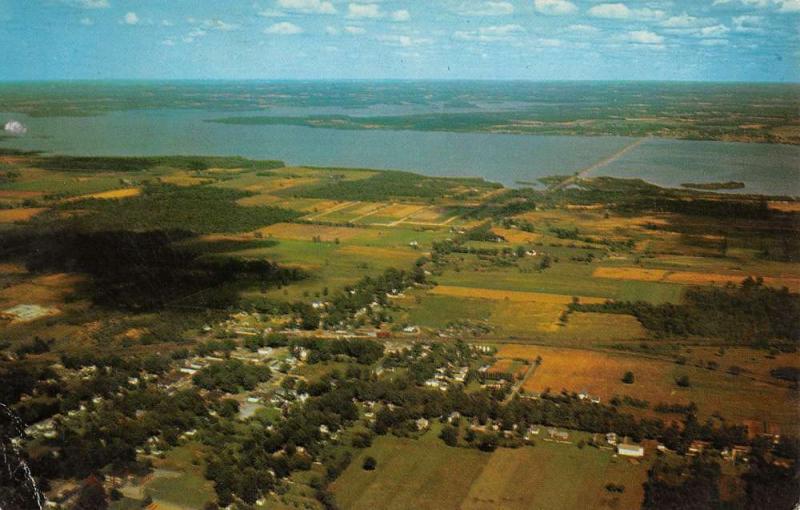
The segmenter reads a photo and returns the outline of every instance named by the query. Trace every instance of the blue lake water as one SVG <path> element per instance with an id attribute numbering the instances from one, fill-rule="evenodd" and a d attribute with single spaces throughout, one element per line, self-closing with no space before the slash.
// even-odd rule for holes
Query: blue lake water
<path id="1" fill-rule="evenodd" d="M 623 137 L 581 137 L 373 130 L 344 130 L 272 125 L 235 125 L 204 122 L 209 119 L 224 117 L 224 113 L 192 110 L 129 110 L 88 117 L 28 117 L 17 113 L 0 112 L 0 121 L 15 119 L 24 122 L 29 130 L 26 135 L 5 140 L 1 146 L 73 155 L 170 155 L 174 154 L 233 155 L 264 159 L 281 159 L 292 165 L 336 166 L 407 170 L 435 176 L 479 176 L 508 186 L 550 175 L 574 173 L 607 158 L 635 140 Z M 800 195 L 800 146 L 684 141 L 653 139 L 645 142 L 592 174 L 642 178 L 661 185 L 676 186 L 683 182 L 702 182 L 735 180 L 747 183 L 744 192 Z"/>

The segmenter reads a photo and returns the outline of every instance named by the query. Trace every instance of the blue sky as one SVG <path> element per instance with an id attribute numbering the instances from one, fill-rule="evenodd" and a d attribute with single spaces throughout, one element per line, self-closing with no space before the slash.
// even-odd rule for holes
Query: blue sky
<path id="1" fill-rule="evenodd" d="M 464 0 L 0 0 L 0 80 L 65 79 L 296 79 L 383 78 L 581 80 L 800 81 L 800 0 Z"/>

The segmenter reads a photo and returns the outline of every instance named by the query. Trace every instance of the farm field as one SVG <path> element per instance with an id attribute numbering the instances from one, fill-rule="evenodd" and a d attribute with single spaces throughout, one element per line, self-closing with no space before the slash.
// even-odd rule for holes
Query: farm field
<path id="1" fill-rule="evenodd" d="M 18 208 L 14 209 L 0 209 L 0 223 L 8 223 L 23 222 L 27 221 L 46 210 L 46 208 Z"/>
<path id="2" fill-rule="evenodd" d="M 509 291 L 533 292 L 569 296 L 584 296 L 588 298 L 627 300 L 643 300 L 654 303 L 675 302 L 679 300 L 684 287 L 678 284 L 629 280 L 616 280 L 591 277 L 594 269 L 591 265 L 560 262 L 544 272 L 521 273 L 516 270 L 473 270 L 447 271 L 437 280 L 441 285 Z"/>
<path id="3" fill-rule="evenodd" d="M 680 271 L 671 271 L 659 269 L 644 269 L 629 267 L 598 267 L 593 273 L 592 277 L 625 280 L 677 283 L 688 285 L 723 285 L 729 283 L 738 284 L 747 277 L 753 277 L 758 276 L 741 272 L 737 274 L 728 274 Z M 766 285 L 779 288 L 786 287 L 793 292 L 800 290 L 800 278 L 791 276 L 777 277 L 766 276 L 762 279 Z"/>
<path id="4" fill-rule="evenodd" d="M 587 391 L 607 402 L 614 396 L 629 396 L 650 402 L 651 406 L 661 403 L 685 405 L 693 401 L 699 406 L 699 416 L 706 418 L 717 412 L 737 424 L 752 420 L 774 423 L 787 430 L 795 430 L 797 417 L 795 410 L 800 403 L 797 392 L 776 381 L 754 380 L 745 376 L 728 374 L 724 366 L 715 370 L 626 354 L 548 347 L 513 345 L 502 345 L 496 357 L 532 360 L 541 355 L 542 363 L 534 374 L 525 381 L 523 390 L 536 393 L 547 391 L 558 393 L 563 389 L 572 392 Z M 675 380 L 684 375 L 688 376 L 691 385 L 685 388 L 678 386 Z M 628 371 L 634 372 L 634 384 L 623 384 L 622 377 Z M 786 406 L 775 406 L 773 402 L 784 402 Z"/>
<path id="5" fill-rule="evenodd" d="M 584 509 L 590 504 L 594 508 L 629 508 L 637 506 L 642 497 L 640 485 L 646 477 L 646 466 L 612 458 L 612 452 L 590 448 L 579 449 L 573 445 L 538 442 L 536 446 L 513 449 L 499 449 L 490 454 L 469 449 L 447 447 L 429 433 L 417 440 L 392 437 L 379 437 L 372 447 L 360 453 L 332 487 L 342 509 L 352 510 L 376 508 L 403 509 L 411 507 L 423 509 L 457 508 L 466 509 L 483 509 L 498 508 L 515 509 L 544 508 L 558 510 Z M 626 485 L 626 493 L 617 497 L 609 497 L 603 486 L 610 482 Z M 370 473 L 360 467 L 367 455 L 375 457 L 378 467 Z M 574 489 L 565 492 L 565 485 Z"/>

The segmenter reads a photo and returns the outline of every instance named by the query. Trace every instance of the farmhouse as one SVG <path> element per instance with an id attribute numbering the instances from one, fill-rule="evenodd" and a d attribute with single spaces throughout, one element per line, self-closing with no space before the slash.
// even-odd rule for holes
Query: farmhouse
<path id="1" fill-rule="evenodd" d="M 643 446 L 639 445 L 627 444 L 617 444 L 617 452 L 619 455 L 633 457 L 644 457 L 644 450 Z"/>

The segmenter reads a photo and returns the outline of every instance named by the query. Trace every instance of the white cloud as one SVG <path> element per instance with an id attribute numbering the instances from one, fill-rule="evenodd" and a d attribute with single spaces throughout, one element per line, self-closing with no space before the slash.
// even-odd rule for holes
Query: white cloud
<path id="1" fill-rule="evenodd" d="M 534 0 L 534 7 L 538 12 L 549 15 L 568 15 L 577 12 L 578 8 L 575 4 L 568 0 Z"/>
<path id="2" fill-rule="evenodd" d="M 432 40 L 427 38 L 417 38 L 406 35 L 383 35 L 378 37 L 378 39 L 388 45 L 404 47 L 410 47 L 422 44 L 426 44 L 432 42 Z"/>
<path id="3" fill-rule="evenodd" d="M 257 15 L 261 17 L 271 18 L 278 17 L 282 17 L 286 16 L 286 13 L 277 10 L 271 9 L 266 9 L 258 12 Z"/>
<path id="4" fill-rule="evenodd" d="M 325 31 L 325 33 L 332 36 L 336 36 L 340 34 L 340 33 L 339 29 L 333 26 L 326 26 Z"/>
<path id="5" fill-rule="evenodd" d="M 164 19 L 161 21 L 161 25 L 165 27 L 175 26 L 174 25 L 174 23 L 166 19 Z"/>
<path id="6" fill-rule="evenodd" d="M 60 0 L 65 4 L 74 7 L 86 9 L 94 9 L 109 8 L 110 4 L 108 0 Z"/>
<path id="7" fill-rule="evenodd" d="M 182 41 L 188 44 L 193 43 L 197 39 L 203 37 L 207 35 L 207 31 L 200 28 L 196 28 L 192 30 L 186 35 L 182 39 Z"/>
<path id="8" fill-rule="evenodd" d="M 368 4 L 350 3 L 348 6 L 348 12 L 347 17 L 352 18 L 369 18 L 373 19 L 382 18 L 384 15 L 379 5 L 372 3 Z"/>
<path id="9" fill-rule="evenodd" d="M 173 39 L 169 38 L 162 40 L 162 44 L 166 46 L 175 46 L 175 42 Z"/>
<path id="10" fill-rule="evenodd" d="M 516 35 L 525 31 L 520 25 L 514 24 L 507 24 L 505 25 L 481 27 L 473 31 L 456 31 L 453 36 L 455 39 L 469 41 L 492 42 L 512 39 Z"/>
<path id="11" fill-rule="evenodd" d="M 595 33 L 599 31 L 599 29 L 593 26 L 585 24 L 572 24 L 567 27 L 567 29 L 574 32 L 589 33 Z"/>
<path id="12" fill-rule="evenodd" d="M 128 25 L 136 25 L 138 24 L 140 20 L 138 16 L 135 12 L 127 12 L 123 18 L 123 23 L 124 23 Z"/>
<path id="13" fill-rule="evenodd" d="M 692 16 L 686 13 L 676 16 L 672 16 L 668 18 L 661 23 L 661 26 L 671 28 L 683 28 L 695 26 L 701 21 L 696 17 Z"/>
<path id="14" fill-rule="evenodd" d="M 705 46 L 720 46 L 727 45 L 728 41 L 725 39 L 705 39 L 699 42 L 699 44 Z"/>
<path id="15" fill-rule="evenodd" d="M 231 23 L 227 23 L 219 19 L 210 19 L 203 22 L 203 27 L 211 30 L 226 31 L 232 31 L 240 29 L 240 25 Z"/>
<path id="16" fill-rule="evenodd" d="M 538 40 L 539 44 L 546 47 L 558 47 L 562 45 L 562 41 L 560 39 L 546 38 L 542 38 Z"/>
<path id="17" fill-rule="evenodd" d="M 720 24 L 716 25 L 700 28 L 696 33 L 697 36 L 705 38 L 717 38 L 723 36 L 731 31 L 727 26 Z"/>
<path id="18" fill-rule="evenodd" d="M 663 10 L 647 8 L 631 9 L 624 3 L 607 3 L 594 6 L 587 11 L 590 16 L 602 18 L 615 19 L 630 19 L 647 20 L 662 19 L 666 14 Z"/>
<path id="19" fill-rule="evenodd" d="M 347 26 L 343 28 L 345 32 L 351 35 L 360 35 L 366 33 L 366 29 L 362 27 L 354 26 Z"/>
<path id="20" fill-rule="evenodd" d="M 628 32 L 627 36 L 627 40 L 638 44 L 651 45 L 662 45 L 664 41 L 664 37 L 652 32 L 645 30 L 641 30 L 635 31 Z"/>
<path id="21" fill-rule="evenodd" d="M 459 14 L 466 16 L 478 16 L 482 17 L 491 16 L 503 16 L 512 14 L 514 11 L 514 5 L 505 1 L 487 1 L 476 5 L 471 3 L 463 5 L 455 11 Z"/>
<path id="22" fill-rule="evenodd" d="M 391 20 L 399 22 L 405 22 L 410 20 L 411 18 L 409 11 L 404 9 L 400 9 L 402 10 L 397 10 L 391 13 Z"/>
<path id="23" fill-rule="evenodd" d="M 588 14 L 595 17 L 607 18 L 624 19 L 631 17 L 631 11 L 625 4 L 619 3 L 613 4 L 601 4 L 593 7 L 588 10 Z"/>
<path id="24" fill-rule="evenodd" d="M 272 25 L 264 29 L 264 34 L 287 35 L 293 35 L 303 33 L 303 29 L 300 27 L 290 22 L 280 22 Z"/>
<path id="25" fill-rule="evenodd" d="M 80 20 L 80 24 L 84 26 L 90 26 L 94 25 L 94 23 L 93 19 L 86 17 L 85 17 Z"/>
<path id="26" fill-rule="evenodd" d="M 748 7 L 761 8 L 778 7 L 777 12 L 800 12 L 800 0 L 738 0 L 738 3 Z M 712 4 L 713 6 L 729 4 L 736 0 L 715 0 Z"/>
<path id="27" fill-rule="evenodd" d="M 278 7 L 288 10 L 306 13 L 327 14 L 335 14 L 337 11 L 332 2 L 324 0 L 277 0 Z"/>
<path id="28" fill-rule="evenodd" d="M 763 16 L 747 15 L 733 17 L 732 20 L 734 26 L 734 30 L 738 32 L 763 32 L 761 26 L 764 20 Z"/>

